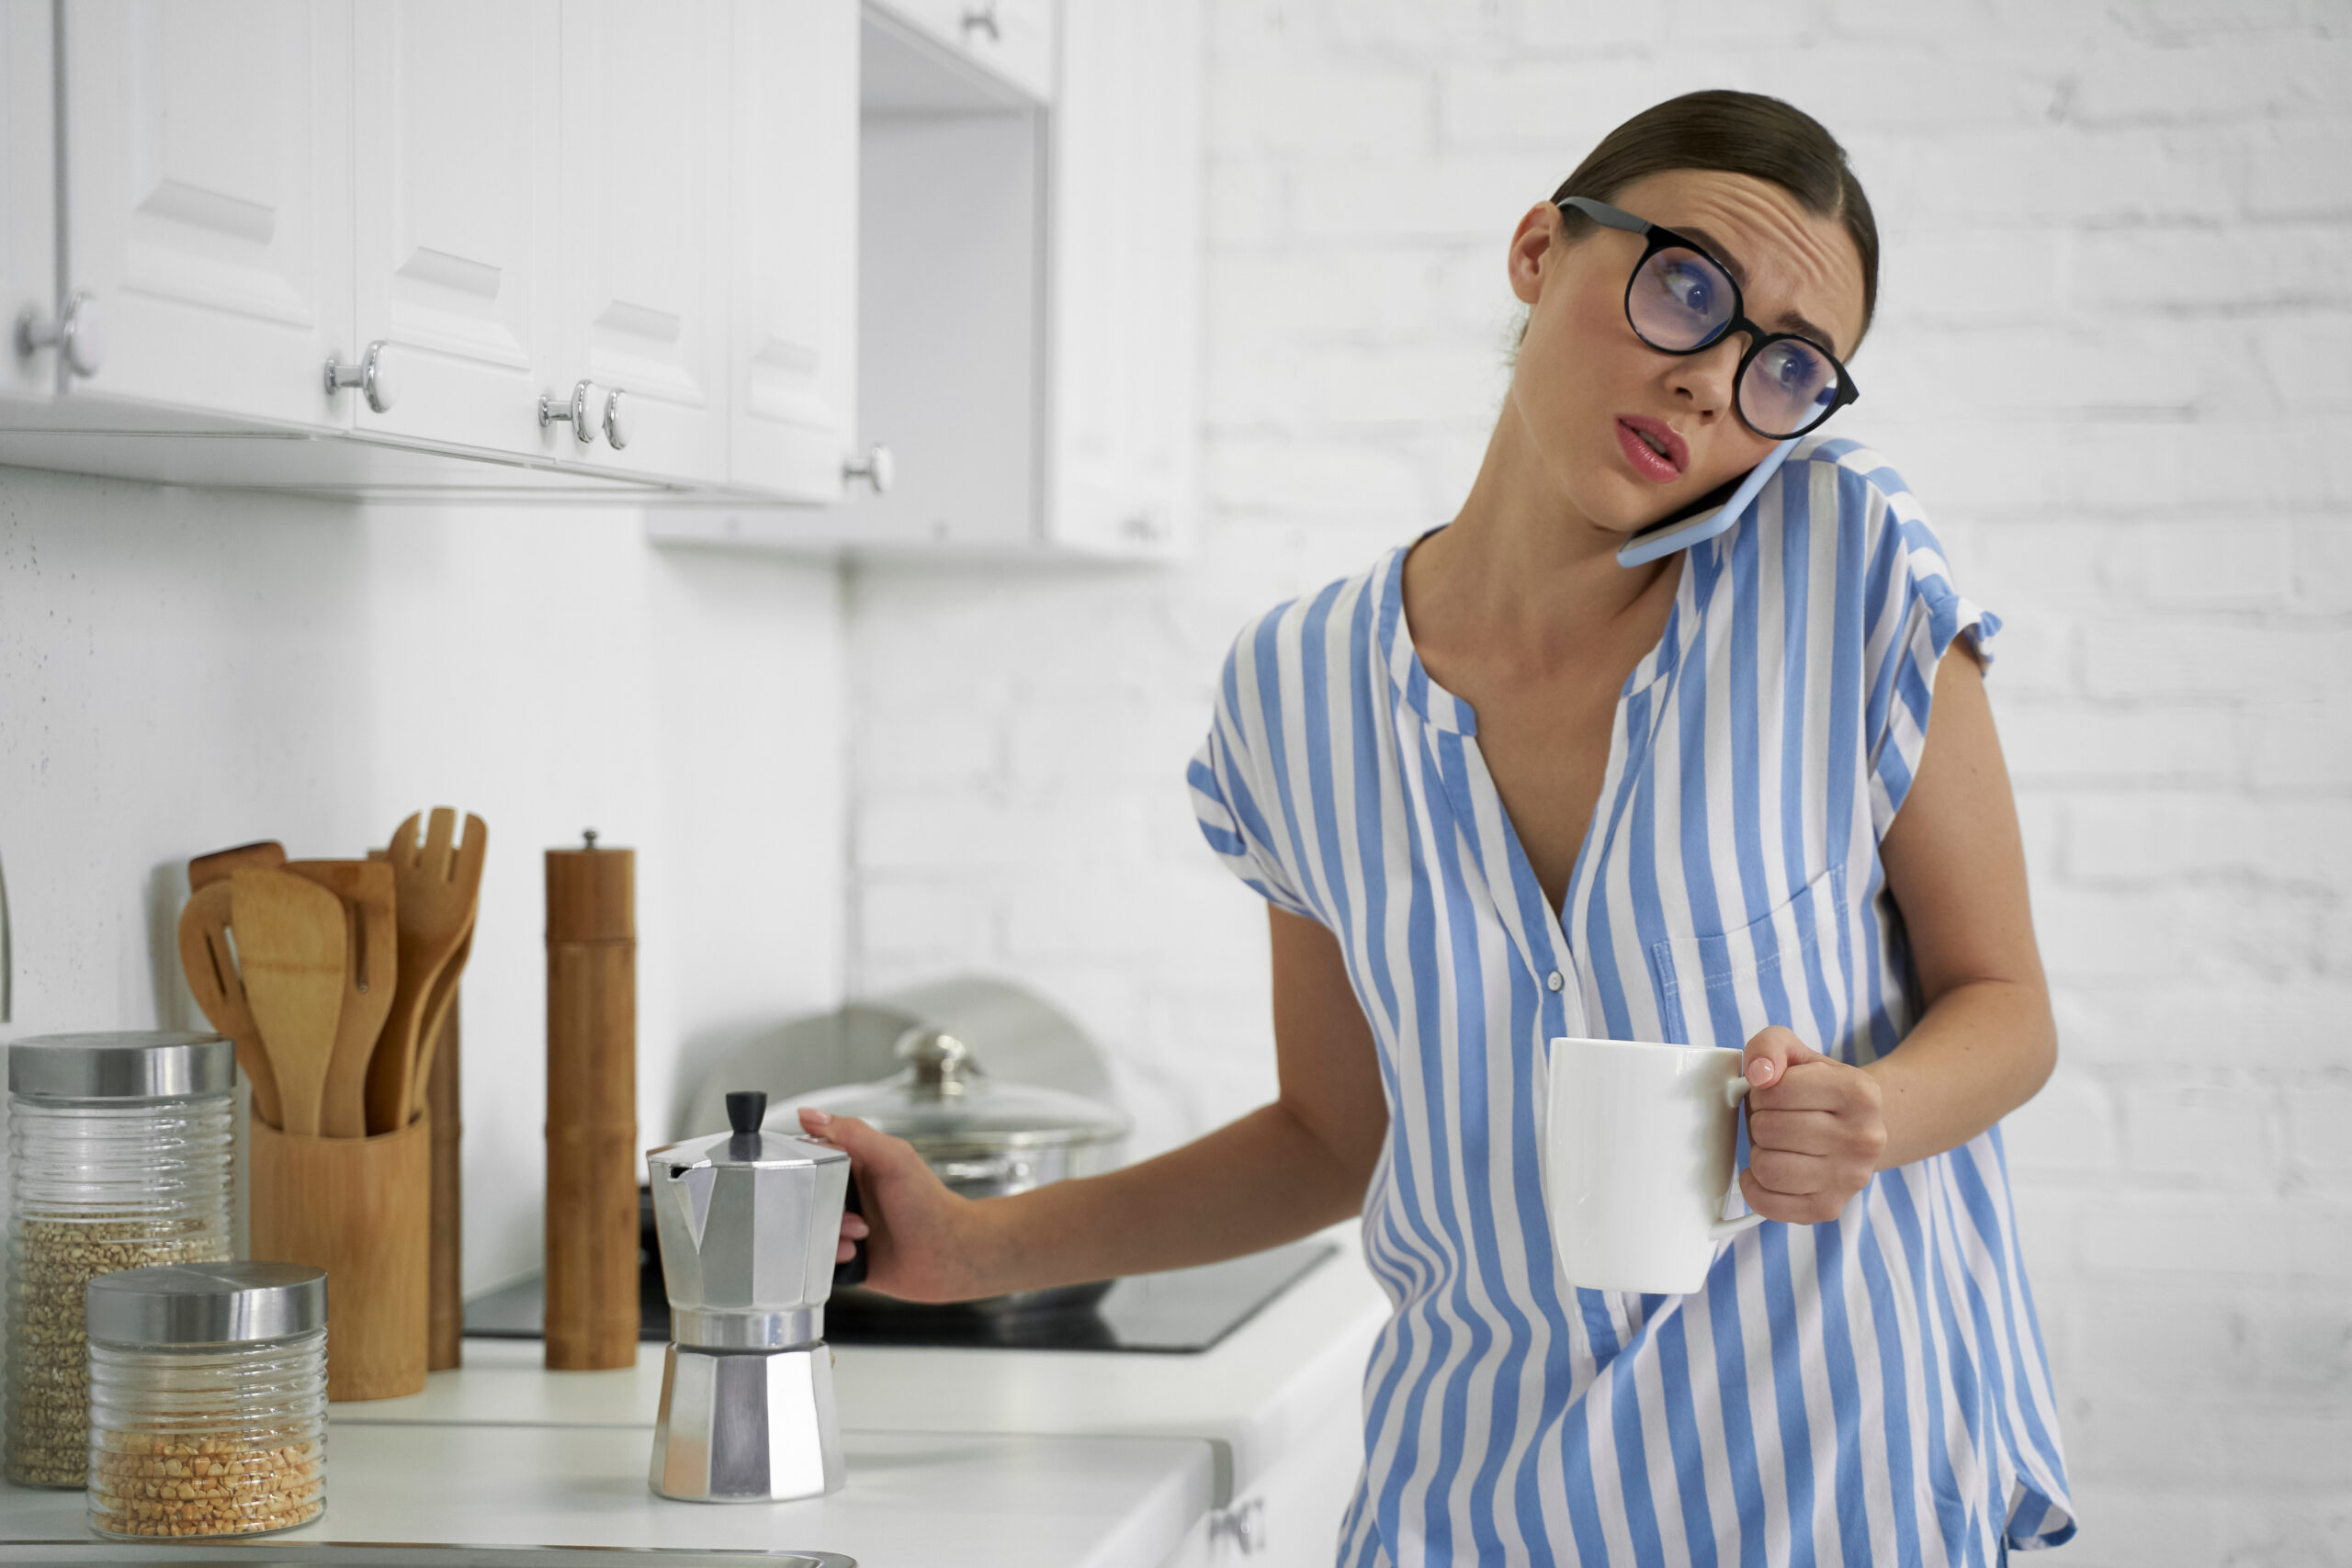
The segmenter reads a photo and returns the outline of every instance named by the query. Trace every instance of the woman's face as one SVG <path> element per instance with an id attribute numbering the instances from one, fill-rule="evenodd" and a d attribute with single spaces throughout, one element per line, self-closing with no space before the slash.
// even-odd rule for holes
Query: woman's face
<path id="1" fill-rule="evenodd" d="M 1606 532 L 1629 536 L 1754 467 L 1775 444 L 1744 424 L 1733 405 L 1734 375 L 1750 340 L 1734 333 L 1697 355 L 1671 355 L 1643 344 L 1626 321 L 1626 281 L 1645 243 L 1639 234 L 1596 226 L 1569 243 L 1559 210 L 1547 201 L 1521 219 L 1509 258 L 1514 292 L 1531 307 L 1508 404 L 1562 501 Z M 1752 177 L 1713 171 L 1677 170 L 1645 177 L 1611 197 L 1611 204 L 1696 241 L 1735 273 L 1749 316 L 1770 331 L 1810 331 L 1794 324 L 1801 318 L 1829 334 L 1826 347 L 1842 359 L 1852 353 L 1862 329 L 1862 275 L 1859 253 L 1839 220 L 1808 213 L 1784 187 Z M 1628 423 L 1666 437 L 1676 471 L 1669 474 L 1625 447 Z"/>

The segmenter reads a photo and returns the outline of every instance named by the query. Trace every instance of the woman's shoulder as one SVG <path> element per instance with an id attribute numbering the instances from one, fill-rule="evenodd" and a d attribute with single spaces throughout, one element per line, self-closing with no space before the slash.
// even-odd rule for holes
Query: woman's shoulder
<path id="1" fill-rule="evenodd" d="M 1793 562 L 1809 561 L 1809 594 L 1829 595 L 1856 608 L 1868 626 L 1873 659 L 1887 650 L 1893 628 L 1916 622 L 1937 626 L 1937 656 L 1955 630 L 1982 622 L 1979 643 L 1998 629 L 2000 621 L 1962 597 L 1941 539 L 1905 477 L 1883 452 L 1859 439 L 1838 436 L 1801 442 L 1741 525 L 1722 537 L 1713 567 L 1733 584 L 1735 597 L 1760 598 L 1791 592 Z M 1738 534 L 1756 530 L 1753 549 L 1739 547 Z"/>
<path id="2" fill-rule="evenodd" d="M 1825 499 L 1831 500 L 1840 522 L 1867 529 L 1873 534 L 1886 524 L 1925 523 L 1925 512 L 1906 479 L 1888 455 L 1870 443 L 1849 435 L 1815 435 L 1800 441 L 1767 488 L 1768 495 L 1777 489 L 1781 504 L 1777 510 L 1785 519 L 1798 502 L 1808 514 L 1817 514 Z"/>
<path id="3" fill-rule="evenodd" d="M 1800 441 L 1733 530 L 1719 537 L 1710 566 L 1743 577 L 1741 562 L 1768 557 L 1787 564 L 1796 553 L 1811 557 L 1822 569 L 1839 568 L 1836 580 L 1860 592 L 1893 570 L 1940 560 L 1942 549 L 1923 505 L 1893 459 L 1882 449 L 1854 437 L 1817 435 Z M 1743 546 L 1743 536 L 1751 536 L 1754 554 Z"/>
<path id="4" fill-rule="evenodd" d="M 1358 570 L 1268 607 L 1244 623 L 1230 643 L 1220 677 L 1220 700 L 1232 705 L 1278 701 L 1283 691 L 1294 688 L 1309 670 L 1319 671 L 1326 678 L 1363 669 L 1365 662 L 1351 656 L 1387 646 L 1397 600 L 1391 581 L 1408 546 L 1396 545 Z"/>

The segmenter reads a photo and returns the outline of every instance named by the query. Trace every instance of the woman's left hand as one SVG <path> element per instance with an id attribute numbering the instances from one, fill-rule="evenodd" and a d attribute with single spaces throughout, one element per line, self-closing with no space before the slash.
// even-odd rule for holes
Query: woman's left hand
<path id="1" fill-rule="evenodd" d="M 1834 1219 L 1873 1176 L 1887 1142 L 1878 1081 L 1862 1069 L 1824 1056 L 1785 1027 L 1769 1025 L 1746 1043 L 1743 1066 L 1751 1088 L 1747 1099 L 1751 1150 L 1750 1165 L 1739 1175 L 1742 1190 L 1750 1208 L 1772 1220 L 1806 1224 Z"/>

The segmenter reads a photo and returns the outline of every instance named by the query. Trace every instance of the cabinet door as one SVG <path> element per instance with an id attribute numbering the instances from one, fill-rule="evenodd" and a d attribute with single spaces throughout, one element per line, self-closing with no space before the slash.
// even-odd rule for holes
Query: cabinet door
<path id="1" fill-rule="evenodd" d="M 65 7 L 67 289 L 90 292 L 105 313 L 106 355 L 96 375 L 72 382 L 74 395 L 117 397 L 298 426 L 347 427 L 347 400 L 328 397 L 321 375 L 329 354 L 345 348 L 351 326 L 350 6 L 344 0 L 210 0 L 201 6 L 153 0 L 78 0 Z"/>
<path id="2" fill-rule="evenodd" d="M 559 387 L 568 389 L 581 376 L 623 394 L 632 412 L 628 446 L 616 451 L 601 434 L 592 445 L 558 444 L 582 464 L 672 479 L 723 483 L 727 477 L 728 249 L 729 10 L 721 0 L 563 0 Z"/>
<path id="3" fill-rule="evenodd" d="M 1189 530 L 1196 407 L 1197 284 L 1193 247 L 1169 239 L 1197 231 L 1199 14 L 1195 0 L 1089 0 L 1065 7 L 1062 80 L 1053 146 L 1052 266 L 1055 309 L 1050 383 L 1048 543 L 1090 551 L 1159 553 L 1180 547 Z"/>
<path id="4" fill-rule="evenodd" d="M 556 1 L 372 0 L 356 13 L 355 90 L 356 329 L 342 352 L 350 360 L 378 342 L 395 400 L 379 413 L 358 390 L 345 393 L 357 429 L 507 453 L 537 455 L 557 447 L 537 419 L 537 398 L 563 371 L 551 361 L 557 191 L 562 151 L 556 130 L 561 16 Z"/>
<path id="5" fill-rule="evenodd" d="M 896 459 L 896 482 L 885 496 L 854 493 L 847 513 L 852 537 L 876 543 L 917 541 L 959 548 L 1029 548 L 1035 541 L 1043 254 L 1044 112 L 1029 109 L 1002 115 L 869 117 L 862 122 L 860 149 L 859 427 L 862 437 L 889 446 Z"/>
<path id="6" fill-rule="evenodd" d="M 805 0 L 785 6 L 765 0 L 738 0 L 733 8 L 732 263 L 729 350 L 730 475 L 735 486 L 812 502 L 838 501 L 855 397 L 855 364 L 859 19 L 857 0 Z"/>
<path id="7" fill-rule="evenodd" d="M 876 0 L 880 7 L 915 25 L 937 41 L 1016 87 L 1035 102 L 1049 102 L 1055 94 L 1054 0 Z M 1073 7 L 1093 4 L 1093 0 L 1070 0 Z"/>
<path id="8" fill-rule="evenodd" d="M 58 303 L 55 283 L 55 185 L 50 6 L 43 0 L 0 0 L 0 330 L 11 331 L 19 313 L 29 309 L 40 319 L 53 319 Z M 58 354 L 52 347 L 20 355 L 11 346 L 0 367 L 0 398 L 45 400 L 56 386 Z"/>

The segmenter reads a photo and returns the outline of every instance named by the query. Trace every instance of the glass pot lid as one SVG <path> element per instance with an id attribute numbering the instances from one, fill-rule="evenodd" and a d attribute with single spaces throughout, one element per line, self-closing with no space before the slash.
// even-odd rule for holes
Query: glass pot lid
<path id="1" fill-rule="evenodd" d="M 793 1103 L 859 1119 L 930 1154 L 1088 1146 L 1124 1140 L 1133 1122 L 1124 1111 L 1081 1096 L 1041 1087 L 999 1081 L 985 1075 L 967 1044 L 936 1029 L 916 1029 L 901 1039 L 894 1054 L 908 1066 L 893 1077 L 877 1082 L 839 1086 L 802 1096 Z"/>

